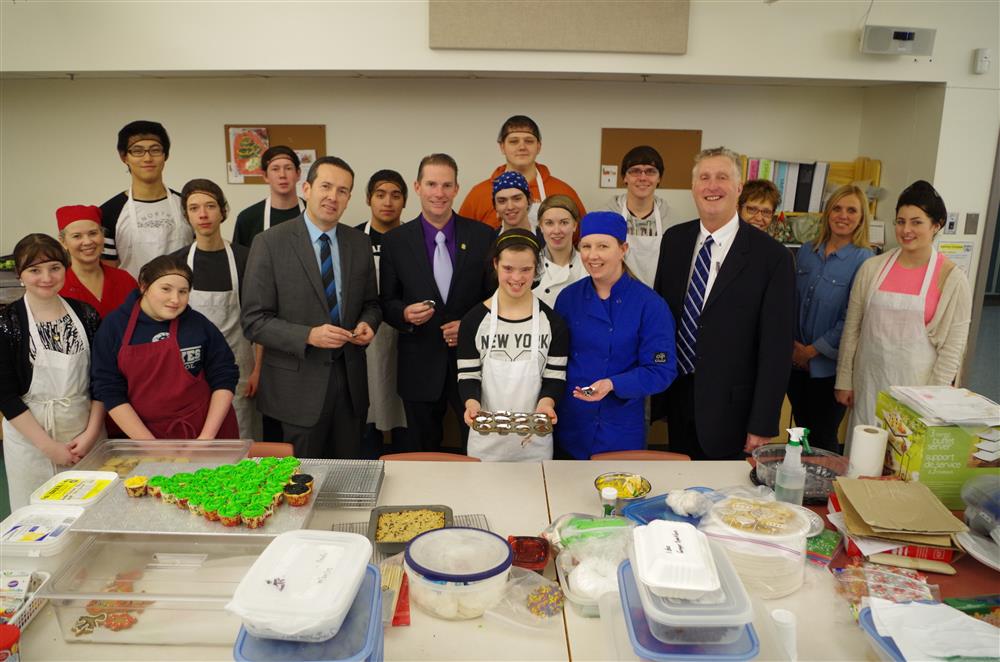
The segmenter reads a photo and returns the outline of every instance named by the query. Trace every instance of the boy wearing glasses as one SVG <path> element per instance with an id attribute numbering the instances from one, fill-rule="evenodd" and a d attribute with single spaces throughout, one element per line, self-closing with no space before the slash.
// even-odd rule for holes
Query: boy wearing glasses
<path id="1" fill-rule="evenodd" d="M 181 213 L 180 195 L 163 184 L 162 173 L 169 154 L 170 140 L 164 127 L 158 122 L 140 120 L 129 123 L 118 132 L 117 150 L 131 177 L 131 182 L 127 191 L 118 194 L 101 205 L 102 221 L 105 236 L 102 260 L 112 266 L 118 266 L 137 278 L 141 267 L 153 258 L 173 252 L 192 242 L 193 232 Z"/>
<path id="2" fill-rule="evenodd" d="M 632 148 L 626 153 L 621 164 L 622 177 L 626 187 L 626 192 L 615 196 L 607 203 L 606 209 L 619 213 L 626 219 L 628 227 L 628 252 L 625 257 L 625 263 L 637 279 L 652 287 L 659 257 L 660 243 L 668 213 L 667 203 L 655 194 L 664 170 L 663 158 L 656 149 L 646 144 Z"/>

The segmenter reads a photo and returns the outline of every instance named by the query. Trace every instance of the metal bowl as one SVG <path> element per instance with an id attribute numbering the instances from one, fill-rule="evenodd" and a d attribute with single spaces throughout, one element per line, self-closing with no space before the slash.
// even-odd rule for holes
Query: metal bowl
<path id="1" fill-rule="evenodd" d="M 814 449 L 808 455 L 804 450 L 801 459 L 806 470 L 805 499 L 824 503 L 833 488 L 833 483 L 838 476 L 846 475 L 848 468 L 848 459 L 841 455 L 820 449 Z M 751 455 L 756 462 L 755 474 L 756 482 L 773 488 L 776 478 L 777 468 L 784 460 L 786 444 L 770 444 L 756 448 Z"/>
<path id="2" fill-rule="evenodd" d="M 624 507 L 630 504 L 641 500 L 647 496 L 651 490 L 651 485 L 649 480 L 638 474 L 627 472 L 609 472 L 600 475 L 595 479 L 594 484 L 599 496 L 603 487 L 609 486 L 614 486 L 614 482 L 633 477 L 637 477 L 640 481 L 640 486 L 639 493 L 631 497 L 618 496 L 616 503 L 615 514 L 620 515 Z"/>

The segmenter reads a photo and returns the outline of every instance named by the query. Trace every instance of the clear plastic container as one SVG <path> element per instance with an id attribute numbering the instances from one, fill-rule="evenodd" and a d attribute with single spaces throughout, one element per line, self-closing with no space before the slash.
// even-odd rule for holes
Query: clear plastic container
<path id="1" fill-rule="evenodd" d="M 404 570 L 408 576 L 410 597 L 415 604 L 433 615 L 448 620 L 459 620 L 479 617 L 487 610 L 497 604 L 503 596 L 512 563 L 513 553 L 507 541 L 493 533 L 479 529 L 462 527 L 453 527 L 424 532 L 410 542 L 404 555 Z"/>
<path id="2" fill-rule="evenodd" d="M 242 628 L 234 646 L 233 655 L 237 662 L 373 662 L 382 658 L 383 630 L 381 620 L 381 604 L 380 576 L 376 566 L 368 565 L 355 599 L 345 617 L 337 635 L 324 642 L 293 642 L 255 637 Z"/>
<path id="3" fill-rule="evenodd" d="M 276 537 L 255 562 L 240 583 L 227 610 L 239 616 L 248 632 L 257 637 L 290 641 L 321 642 L 336 636 L 359 590 L 372 552 L 371 544 L 366 537 L 357 534 L 332 531 L 299 530 L 284 533 Z"/>
<path id="4" fill-rule="evenodd" d="M 665 643 L 654 636 L 650 628 L 651 622 L 647 617 L 629 561 L 624 561 L 619 568 L 619 589 L 626 628 L 635 654 L 645 660 L 663 661 L 676 660 L 725 660 L 736 662 L 751 660 L 759 654 L 759 642 L 752 624 L 748 623 L 737 630 L 735 639 L 727 643 Z"/>
<path id="5" fill-rule="evenodd" d="M 74 643 L 199 645 L 232 645 L 240 626 L 240 619 L 224 610 L 240 581 L 267 545 L 268 539 L 230 536 L 188 536 L 162 535 L 143 539 L 113 534 L 87 536 L 69 563 L 56 573 L 39 593 L 53 605 L 59 629 L 66 641 Z M 88 632 L 73 633 L 84 617 L 100 616 L 103 612 L 105 618 Z M 128 625 L 116 630 L 105 626 L 106 618 L 113 614 L 115 625 Z"/>
<path id="6" fill-rule="evenodd" d="M 710 542 L 719 580 L 719 588 L 696 599 L 687 599 L 657 596 L 637 578 L 637 591 L 653 636 L 665 643 L 683 644 L 698 643 L 730 643 L 738 639 L 744 626 L 753 620 L 752 604 L 735 570 L 718 543 Z"/>
<path id="7" fill-rule="evenodd" d="M 700 521 L 700 517 L 678 515 L 666 505 L 666 494 L 656 496 L 632 503 L 625 507 L 622 511 L 622 515 L 639 524 L 647 524 L 655 520 L 664 520 L 689 523 L 697 526 Z M 711 488 L 703 487 L 691 487 L 687 489 L 708 494 L 714 492 Z"/>
<path id="8" fill-rule="evenodd" d="M 554 564 L 556 568 L 557 576 L 560 586 L 567 600 L 577 614 L 586 618 L 596 618 L 600 616 L 598 600 L 591 599 L 574 593 L 571 589 L 568 577 L 574 563 L 572 555 L 568 551 L 564 551 L 557 556 Z"/>
<path id="9" fill-rule="evenodd" d="M 690 524 L 658 520 L 633 529 L 634 571 L 640 583 L 655 596 L 684 599 L 696 599 L 719 589 L 720 582 L 707 537 Z"/>
<path id="10" fill-rule="evenodd" d="M 133 473 L 148 475 L 143 469 L 143 464 L 168 462 L 181 464 L 191 462 L 214 462 L 218 464 L 235 463 L 246 456 L 252 442 L 248 440 L 230 439 L 196 440 L 174 440 L 158 439 L 154 440 L 109 439 L 98 442 L 91 450 L 73 469 L 80 470 L 114 471 L 122 479 Z"/>
<path id="11" fill-rule="evenodd" d="M 85 471 L 69 470 L 58 473 L 44 483 L 30 495 L 30 503 L 40 505 L 81 506 L 86 508 L 96 503 L 108 495 L 115 487 L 119 479 L 118 473 L 106 471 Z"/>
<path id="12" fill-rule="evenodd" d="M 5 569 L 55 572 L 67 558 L 67 554 L 78 540 L 76 534 L 69 530 L 84 511 L 81 506 L 27 505 L 13 512 L 0 525 L 0 555 Z"/>
<path id="13" fill-rule="evenodd" d="M 905 662 L 905 659 L 892 639 L 888 637 L 884 637 L 879 634 L 874 623 L 870 608 L 866 607 L 859 612 L 859 624 L 867 636 L 870 646 L 879 659 L 885 662 Z"/>

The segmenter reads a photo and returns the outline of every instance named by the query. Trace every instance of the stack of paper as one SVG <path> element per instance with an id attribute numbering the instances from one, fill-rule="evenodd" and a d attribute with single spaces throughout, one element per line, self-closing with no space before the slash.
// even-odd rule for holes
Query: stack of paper
<path id="1" fill-rule="evenodd" d="M 966 525 L 952 514 L 930 490 L 925 484 L 915 482 L 862 480 L 839 477 L 833 485 L 843 514 L 847 535 L 875 539 L 894 546 L 909 545 L 949 548 L 953 546 L 952 535 L 968 530 Z"/>
<path id="2" fill-rule="evenodd" d="M 1000 405 L 986 397 L 963 388 L 956 388 L 948 386 L 892 386 L 889 390 L 894 397 L 912 408 L 932 424 L 951 424 L 963 426 L 1000 426 Z"/>
<path id="3" fill-rule="evenodd" d="M 880 636 L 891 638 L 905 660 L 928 660 L 966 658 L 996 659 L 1000 650 L 1000 629 L 988 623 L 978 620 L 944 604 L 925 604 L 915 603 L 899 604 L 878 598 L 869 598 L 869 604 L 874 624 Z"/>

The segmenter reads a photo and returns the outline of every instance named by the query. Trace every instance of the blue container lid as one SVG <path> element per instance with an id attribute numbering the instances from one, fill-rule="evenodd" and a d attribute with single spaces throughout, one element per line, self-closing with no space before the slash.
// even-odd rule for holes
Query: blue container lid
<path id="1" fill-rule="evenodd" d="M 381 641 L 383 637 L 382 618 L 381 580 L 379 570 L 369 563 L 353 604 L 348 611 L 337 635 L 324 642 L 296 642 L 254 637 L 241 627 L 233 649 L 234 661 L 243 662 L 359 662 L 381 656 Z"/>
<path id="2" fill-rule="evenodd" d="M 864 607 L 859 614 L 859 623 L 862 628 L 887 658 L 897 662 L 905 662 L 905 658 L 890 637 L 884 637 L 879 634 L 877 630 L 869 607 Z"/>
<path id="3" fill-rule="evenodd" d="M 730 643 L 720 644 L 666 644 L 655 638 L 650 629 L 643 609 L 630 562 L 626 560 L 618 568 L 619 589 L 629 637 L 636 655 L 644 659 L 656 661 L 689 660 L 706 660 L 747 661 L 757 656 L 759 652 L 759 642 L 752 624 L 747 624 L 738 639 Z"/>
<path id="4" fill-rule="evenodd" d="M 622 509 L 622 515 L 641 525 L 645 525 L 654 520 L 662 520 L 683 522 L 698 526 L 700 517 L 678 515 L 666 505 L 666 495 L 660 495 L 632 503 Z M 704 493 L 715 492 L 711 488 L 703 487 L 692 487 L 687 489 Z"/>

